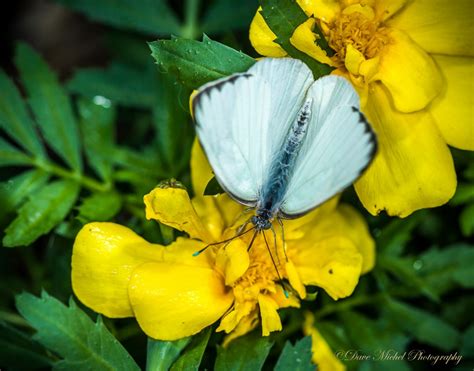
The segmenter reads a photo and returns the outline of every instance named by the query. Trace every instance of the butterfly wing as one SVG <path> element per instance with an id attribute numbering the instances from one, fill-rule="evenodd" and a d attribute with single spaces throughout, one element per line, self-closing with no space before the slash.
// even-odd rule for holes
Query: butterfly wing
<path id="1" fill-rule="evenodd" d="M 349 82 L 340 76 L 326 76 L 315 81 L 308 91 L 307 98 L 312 98 L 311 115 L 306 135 L 299 154 L 280 209 L 282 215 L 291 218 L 304 214 L 340 192 L 358 178 L 373 159 L 376 149 L 376 137 L 359 109 L 359 97 Z"/>
<path id="2" fill-rule="evenodd" d="M 193 108 L 197 134 L 217 179 L 223 188 L 234 198 L 241 203 L 252 206 L 256 203 L 263 182 L 274 152 L 283 141 L 296 114 L 303 101 L 307 90 L 313 81 L 311 72 L 302 62 L 291 59 L 283 58 L 279 59 L 265 59 L 254 64 L 247 73 L 237 74 L 212 82 L 201 87 L 193 101 Z"/>

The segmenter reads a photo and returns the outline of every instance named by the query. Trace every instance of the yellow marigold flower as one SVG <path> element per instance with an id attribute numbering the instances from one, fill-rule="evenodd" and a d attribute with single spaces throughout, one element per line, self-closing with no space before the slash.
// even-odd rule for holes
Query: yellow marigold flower
<path id="1" fill-rule="evenodd" d="M 451 155 L 447 144 L 461 149 L 474 150 L 473 83 L 473 21 L 474 3 L 470 0 L 297 0 L 309 18 L 296 29 L 290 41 L 295 47 L 317 60 L 335 67 L 334 73 L 342 75 L 349 79 L 360 94 L 362 109 L 378 134 L 379 152 L 374 162 L 354 186 L 365 208 L 374 215 L 385 209 L 389 215 L 406 216 L 418 209 L 444 204 L 453 196 L 456 186 L 456 176 Z M 250 41 L 261 55 L 277 57 L 286 56 L 285 52 L 275 41 L 275 36 L 258 11 L 250 27 Z M 329 57 L 316 43 L 318 37 L 313 31 L 317 23 L 335 54 Z"/>
<path id="2" fill-rule="evenodd" d="M 111 223 L 92 223 L 85 225 L 78 235 L 74 244 L 72 262 L 72 283 L 75 294 L 85 305 L 109 317 L 117 318 L 134 316 L 145 333 L 150 337 L 163 340 L 173 340 L 192 335 L 221 319 L 217 330 L 230 334 L 226 341 L 249 332 L 261 322 L 263 336 L 281 329 L 281 321 L 277 311 L 280 307 L 299 307 L 299 299 L 306 296 L 305 285 L 321 286 L 334 300 L 352 294 L 361 274 L 371 269 L 374 264 L 374 243 L 361 216 L 348 205 L 337 205 L 337 199 L 332 200 L 313 212 L 297 220 L 284 221 L 287 261 L 278 235 L 276 250 L 272 234 L 267 236 L 279 273 L 288 280 L 294 289 L 286 299 L 278 275 L 262 235 L 258 237 L 248 252 L 250 233 L 234 240 L 227 246 L 220 245 L 209 248 L 198 256 L 192 255 L 207 244 L 235 236 L 237 228 L 249 217 L 242 213 L 243 207 L 225 195 L 215 196 L 202 196 L 205 187 L 213 174 L 199 145 L 194 145 L 191 162 L 192 181 L 196 196 L 191 200 L 183 188 L 171 185 L 158 187 L 145 196 L 146 216 L 185 232 L 190 237 L 180 237 L 168 247 L 149 243 L 126 227 Z"/>

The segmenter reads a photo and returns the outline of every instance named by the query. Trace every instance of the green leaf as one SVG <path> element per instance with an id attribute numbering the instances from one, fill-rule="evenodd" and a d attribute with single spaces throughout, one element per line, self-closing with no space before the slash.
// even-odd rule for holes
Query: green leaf
<path id="1" fill-rule="evenodd" d="M 459 219 L 460 226 L 463 236 L 468 237 L 472 236 L 474 233 L 474 204 L 473 204 L 466 206 L 461 213 Z"/>
<path id="2" fill-rule="evenodd" d="M 275 41 L 278 44 L 292 57 L 303 61 L 312 70 L 315 79 L 321 76 L 330 74 L 332 67 L 319 62 L 300 51 L 291 44 L 290 40 L 296 28 L 306 21 L 308 18 L 295 0 L 259 0 L 262 8 L 260 12 L 269 27 L 277 37 Z M 326 42 L 321 33 L 319 33 L 321 38 L 319 40 L 319 46 L 328 52 L 330 52 Z"/>
<path id="3" fill-rule="evenodd" d="M 81 134 L 83 139 L 85 153 L 90 165 L 102 179 L 110 182 L 112 175 L 113 160 L 111 159 L 110 154 L 114 149 L 114 125 L 116 113 L 109 100 L 103 97 L 96 96 L 93 100 L 81 99 L 78 104 L 79 114 L 81 118 L 80 123 Z"/>
<path id="4" fill-rule="evenodd" d="M 0 215 L 4 216 L 13 210 L 30 194 L 45 184 L 49 178 L 48 174 L 40 170 L 32 170 L 21 173 L 21 174 L 11 178 L 7 181 L 0 184 L 0 204 L 2 207 L 0 211 Z"/>
<path id="5" fill-rule="evenodd" d="M 16 296 L 16 305 L 19 312 L 37 331 L 33 338 L 64 359 L 56 363 L 54 369 L 83 370 L 139 370 L 138 366 L 118 341 L 108 331 L 100 319 L 95 323 L 81 310 L 77 307 L 73 300 L 66 306 L 43 291 L 40 299 L 28 293 L 23 293 Z"/>
<path id="6" fill-rule="evenodd" d="M 397 256 L 401 254 L 404 250 L 406 245 L 410 239 L 413 231 L 424 219 L 427 214 L 424 212 L 418 212 L 406 219 L 394 220 L 384 227 L 381 233 L 377 238 L 376 244 L 383 254 Z"/>
<path id="7" fill-rule="evenodd" d="M 459 183 L 457 186 L 455 195 L 453 197 L 449 202 L 449 204 L 455 206 L 463 204 L 470 202 L 474 202 L 474 184 L 466 183 Z"/>
<path id="8" fill-rule="evenodd" d="M 20 72 L 23 83 L 28 93 L 30 105 L 35 115 L 38 124 L 46 140 L 51 147 L 62 158 L 75 170 L 80 172 L 82 168 L 80 137 L 77 125 L 73 113 L 70 101 L 62 88 L 59 84 L 55 75 L 37 53 L 30 47 L 25 44 L 19 43 L 17 49 L 17 54 L 15 60 L 16 65 Z"/>
<path id="9" fill-rule="evenodd" d="M 120 0 L 102 0 L 98 2 L 93 0 L 58 0 L 59 2 L 85 14 L 90 18 L 115 27 L 142 32 L 151 35 L 179 33 L 180 29 L 179 23 L 175 15 L 168 6 L 165 0 L 142 0 L 138 1 Z"/>
<path id="10" fill-rule="evenodd" d="M 474 357 L 474 324 L 471 324 L 466 330 L 463 335 L 462 344 L 460 351 L 461 354 L 465 357 Z"/>
<path id="11" fill-rule="evenodd" d="M 23 246 L 29 245 L 40 236 L 47 233 L 63 220 L 69 212 L 74 204 L 80 189 L 79 184 L 73 181 L 67 180 L 59 180 L 46 185 L 30 196 L 30 199 L 19 209 L 17 218 L 5 229 L 6 234 L 3 240 L 3 244 L 8 247 Z"/>
<path id="12" fill-rule="evenodd" d="M 202 22 L 202 28 L 205 33 L 210 34 L 221 34 L 227 31 L 230 31 L 244 29 L 248 29 L 252 19 L 258 6 L 258 0 L 242 0 L 238 2 L 234 0 L 216 0 L 207 11 Z"/>
<path id="13" fill-rule="evenodd" d="M 218 350 L 214 371 L 223 371 L 254 370 L 256 371 L 261 370 L 266 359 L 273 344 L 267 337 L 262 337 L 261 334 L 256 331 L 252 333 L 238 338 L 234 340 L 226 347 L 219 347 Z"/>
<path id="14" fill-rule="evenodd" d="M 108 192 L 100 192 L 94 193 L 83 201 L 79 208 L 79 214 L 77 218 L 84 224 L 91 221 L 107 221 L 111 219 L 120 211 L 122 204 L 122 200 L 120 196 L 117 192 L 112 191 Z"/>
<path id="15" fill-rule="evenodd" d="M 204 34 L 202 43 L 198 41 L 176 38 L 169 40 L 160 40 L 149 43 L 153 56 L 160 68 L 176 76 L 179 81 L 190 88 L 195 89 L 208 82 L 238 72 L 243 72 L 247 70 L 255 63 L 254 59 L 243 53 L 210 39 Z"/>
<path id="16" fill-rule="evenodd" d="M 155 83 L 156 73 L 152 68 L 140 69 L 133 66 L 115 62 L 105 69 L 95 68 L 79 69 L 67 84 L 67 87 L 70 92 L 81 94 L 90 98 L 103 97 L 127 107 L 148 108 L 157 104 Z"/>
<path id="17" fill-rule="evenodd" d="M 204 352 L 208 343 L 212 328 L 208 327 L 200 332 L 200 333 L 192 337 L 191 341 L 184 351 L 184 352 L 171 367 L 171 371 L 192 371 L 190 370 L 198 371 Z"/>
<path id="18" fill-rule="evenodd" d="M 447 246 L 441 249 L 431 249 L 424 253 L 416 263 L 421 266 L 420 273 L 424 276 L 424 280 L 440 295 L 459 285 L 466 288 L 474 288 L 474 272 L 472 268 L 474 265 L 474 248 L 466 244 L 456 244 L 458 245 Z"/>
<path id="19" fill-rule="evenodd" d="M 28 335 L 18 330 L 4 322 L 0 320 L 0 363 L 3 367 L 8 365 L 8 369 L 26 370 L 37 369 L 51 366 L 53 362 L 50 358 L 48 358 L 44 349 L 41 345 L 36 342 Z"/>
<path id="20" fill-rule="evenodd" d="M 311 348 L 312 342 L 311 337 L 308 336 L 298 341 L 293 345 L 287 340 L 275 367 L 274 371 L 284 371 L 288 370 L 297 371 L 312 371 L 316 370 L 316 366 L 311 363 L 312 353 Z"/>
<path id="21" fill-rule="evenodd" d="M 213 177 L 208 183 L 204 191 L 204 195 L 216 195 L 225 193 L 225 192 L 215 177 Z"/>
<path id="22" fill-rule="evenodd" d="M 190 116 L 181 106 L 181 96 L 186 103 L 190 92 L 186 90 L 182 95 L 183 87 L 176 83 L 174 78 L 168 74 L 159 74 L 157 79 L 159 86 L 157 97 L 158 104 L 155 104 L 153 111 L 153 122 L 156 133 L 155 137 L 162 161 L 166 166 L 169 171 L 169 177 L 177 177 L 182 169 L 189 164 L 190 150 L 193 138 L 193 126 L 190 122 Z"/>
<path id="23" fill-rule="evenodd" d="M 390 319 L 406 332 L 414 337 L 419 341 L 439 348 L 444 351 L 449 351 L 454 349 L 460 344 L 460 335 L 457 329 L 430 313 L 426 311 L 398 301 L 392 300 L 387 300 L 385 307 L 389 313 Z"/>
<path id="24" fill-rule="evenodd" d="M 9 143 L 0 137 L 0 167 L 5 166 L 17 166 L 32 165 L 32 159 Z"/>
<path id="25" fill-rule="evenodd" d="M 148 338 L 147 355 L 147 362 L 146 369 L 147 371 L 168 370 L 178 357 L 181 352 L 188 344 L 191 340 L 191 336 L 174 341 L 161 341 Z"/>
<path id="26" fill-rule="evenodd" d="M 45 156 L 44 148 L 35 129 L 34 124 L 20 95 L 17 88 L 2 70 L 0 70 L 0 127 L 13 139 L 20 145 L 34 155 L 41 157 Z"/>
<path id="27" fill-rule="evenodd" d="M 414 288 L 419 292 L 435 302 L 439 302 L 440 298 L 438 293 L 429 283 L 424 280 L 424 278 L 419 276 L 416 271 L 412 260 L 389 256 L 380 256 L 378 260 L 379 266 L 389 271 L 408 286 Z"/>

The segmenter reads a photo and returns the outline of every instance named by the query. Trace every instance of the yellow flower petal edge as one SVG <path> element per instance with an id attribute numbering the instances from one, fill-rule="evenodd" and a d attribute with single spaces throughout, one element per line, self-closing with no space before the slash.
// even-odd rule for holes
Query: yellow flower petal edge
<path id="1" fill-rule="evenodd" d="M 74 243 L 72 258 L 72 283 L 73 291 L 80 301 L 97 312 L 110 317 L 129 317 L 134 315 L 129 302 L 128 293 L 128 285 L 134 269 L 146 261 L 162 259 L 163 253 L 162 246 L 149 243 L 129 229 L 120 225 L 109 223 L 89 223 L 84 226 L 78 234 Z"/>
<path id="2" fill-rule="evenodd" d="M 167 187 L 157 187 L 148 194 L 144 196 L 144 202 L 146 206 L 146 218 L 157 220 L 162 223 L 189 234 L 192 238 L 196 238 L 205 241 L 211 241 L 212 237 L 199 218 L 193 206 L 186 190 L 181 188 Z"/>
<path id="3" fill-rule="evenodd" d="M 288 241 L 288 252 L 289 258 L 293 263 L 302 281 L 306 285 L 313 285 L 321 287 L 335 300 L 349 296 L 355 288 L 358 282 L 362 266 L 362 257 L 355 246 L 352 241 L 347 238 L 337 235 L 320 240 L 315 238 L 317 231 L 316 227 L 314 234 L 306 236 L 305 240 L 293 241 Z"/>
<path id="4" fill-rule="evenodd" d="M 191 179 L 194 192 L 196 196 L 203 196 L 206 187 L 209 182 L 214 176 L 211 168 L 199 142 L 196 138 L 193 144 L 191 154 L 191 161 L 190 165 L 191 169 Z"/>
<path id="5" fill-rule="evenodd" d="M 258 298 L 262 323 L 262 335 L 267 336 L 274 331 L 280 331 L 282 328 L 282 324 L 279 316 L 277 312 L 278 306 L 276 302 L 270 297 L 262 294 Z"/>
<path id="6" fill-rule="evenodd" d="M 437 55 L 433 56 L 441 70 L 445 81 L 445 87 L 440 95 L 432 102 L 431 111 L 444 138 L 448 144 L 457 148 L 467 150 L 474 150 L 474 58 Z M 453 107 L 453 102 L 457 103 Z"/>
<path id="7" fill-rule="evenodd" d="M 304 334 L 307 336 L 311 336 L 312 342 L 312 360 L 317 366 L 318 370 L 323 371 L 342 371 L 347 370 L 345 366 L 336 356 L 318 330 L 314 326 L 314 316 L 309 312 L 305 312 L 305 321 L 303 327 Z"/>
<path id="8" fill-rule="evenodd" d="M 171 341 L 195 334 L 218 320 L 229 308 L 233 301 L 233 296 L 224 285 L 223 277 L 210 267 L 191 267 L 177 263 L 153 262 L 144 264 L 135 270 L 129 286 L 129 295 L 134 313 L 140 326 L 146 334 L 156 339 Z"/>
<path id="9" fill-rule="evenodd" d="M 390 34 L 391 43 L 385 47 L 381 53 L 381 57 L 379 67 L 379 71 L 374 79 L 379 79 L 389 90 L 396 108 L 402 112 L 413 112 L 424 108 L 440 93 L 442 86 L 442 80 L 441 75 L 436 65 L 431 57 L 421 48 L 402 32 L 393 30 Z"/>
<path id="10" fill-rule="evenodd" d="M 251 23 L 250 28 L 250 40 L 252 45 L 256 51 L 262 55 L 273 57 L 283 57 L 287 55 L 285 51 L 281 46 L 274 42 L 276 36 L 271 30 L 260 13 L 261 8 L 259 8 L 256 13 Z"/>
<path id="11" fill-rule="evenodd" d="M 379 144 L 379 152 L 371 165 L 364 174 L 355 184 L 356 191 L 365 208 L 373 215 L 377 215 L 380 211 L 385 210 L 389 215 L 404 217 L 421 208 L 440 206 L 447 202 L 454 194 L 456 187 L 456 176 L 453 162 L 450 152 L 429 112 L 423 111 L 410 114 L 403 114 L 394 110 L 389 101 L 387 95 L 380 86 L 374 84 L 364 111 L 377 133 Z"/>
<path id="12" fill-rule="evenodd" d="M 472 20 L 474 12 L 474 2 L 471 0 L 458 0 L 454 1 L 442 0 L 418 0 L 414 1 L 409 1 L 402 11 L 398 12 L 388 23 L 391 27 L 403 30 L 419 45 L 425 50 L 430 53 L 464 56 L 474 56 L 474 23 Z"/>

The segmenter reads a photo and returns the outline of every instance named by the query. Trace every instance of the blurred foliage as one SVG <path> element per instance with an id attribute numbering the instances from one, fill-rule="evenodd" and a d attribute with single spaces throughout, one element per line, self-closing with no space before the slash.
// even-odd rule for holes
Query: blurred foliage
<path id="1" fill-rule="evenodd" d="M 162 180 L 176 178 L 189 187 L 189 166 L 190 148 L 194 136 L 188 105 L 190 90 L 208 81 L 246 69 L 254 62 L 247 38 L 247 30 L 258 3 L 253 0 L 214 0 L 202 4 L 195 0 L 177 4 L 158 0 L 125 1 L 56 0 L 94 21 L 103 23 L 104 42 L 110 57 L 107 67 L 78 68 L 63 84 L 37 51 L 24 43 L 18 43 L 14 60 L 20 81 L 0 71 L 0 221 L 2 232 L 0 299 L 0 368 L 11 370 L 36 369 L 106 369 L 129 370 L 140 368 L 151 370 L 245 369 L 310 370 L 311 339 L 303 337 L 301 311 L 282 310 L 283 331 L 262 339 L 258 331 L 233 341 L 227 348 L 221 348 L 222 336 L 209 328 L 193 337 L 173 342 L 148 341 L 134 320 L 103 320 L 71 299 L 70 269 L 72 240 L 83 224 L 93 220 L 118 222 L 127 225 L 152 242 L 166 243 L 173 239 L 173 230 L 144 219 L 142 196 Z M 436 209 L 420 211 L 405 219 L 367 216 L 352 190 L 347 191 L 342 198 L 365 214 L 377 243 L 377 264 L 373 271 L 362 277 L 355 293 L 349 298 L 335 302 L 320 290 L 316 300 L 302 303 L 303 309 L 313 312 L 317 327 L 336 354 L 352 349 L 368 355 L 384 349 L 400 352 L 419 349 L 428 354 L 459 354 L 463 357 L 458 369 L 472 369 L 474 365 L 474 296 L 474 250 L 471 241 L 474 234 L 474 161 L 472 153 L 454 150 L 459 185 L 456 194 L 448 205 Z M 294 2 L 282 0 L 261 0 L 262 14 L 277 36 L 277 41 L 291 56 L 305 60 L 316 74 L 328 73 L 328 68 L 307 58 L 291 46 L 289 38 L 303 14 Z M 348 370 L 420 370 L 433 368 L 429 361 L 369 361 L 345 360 Z"/>

